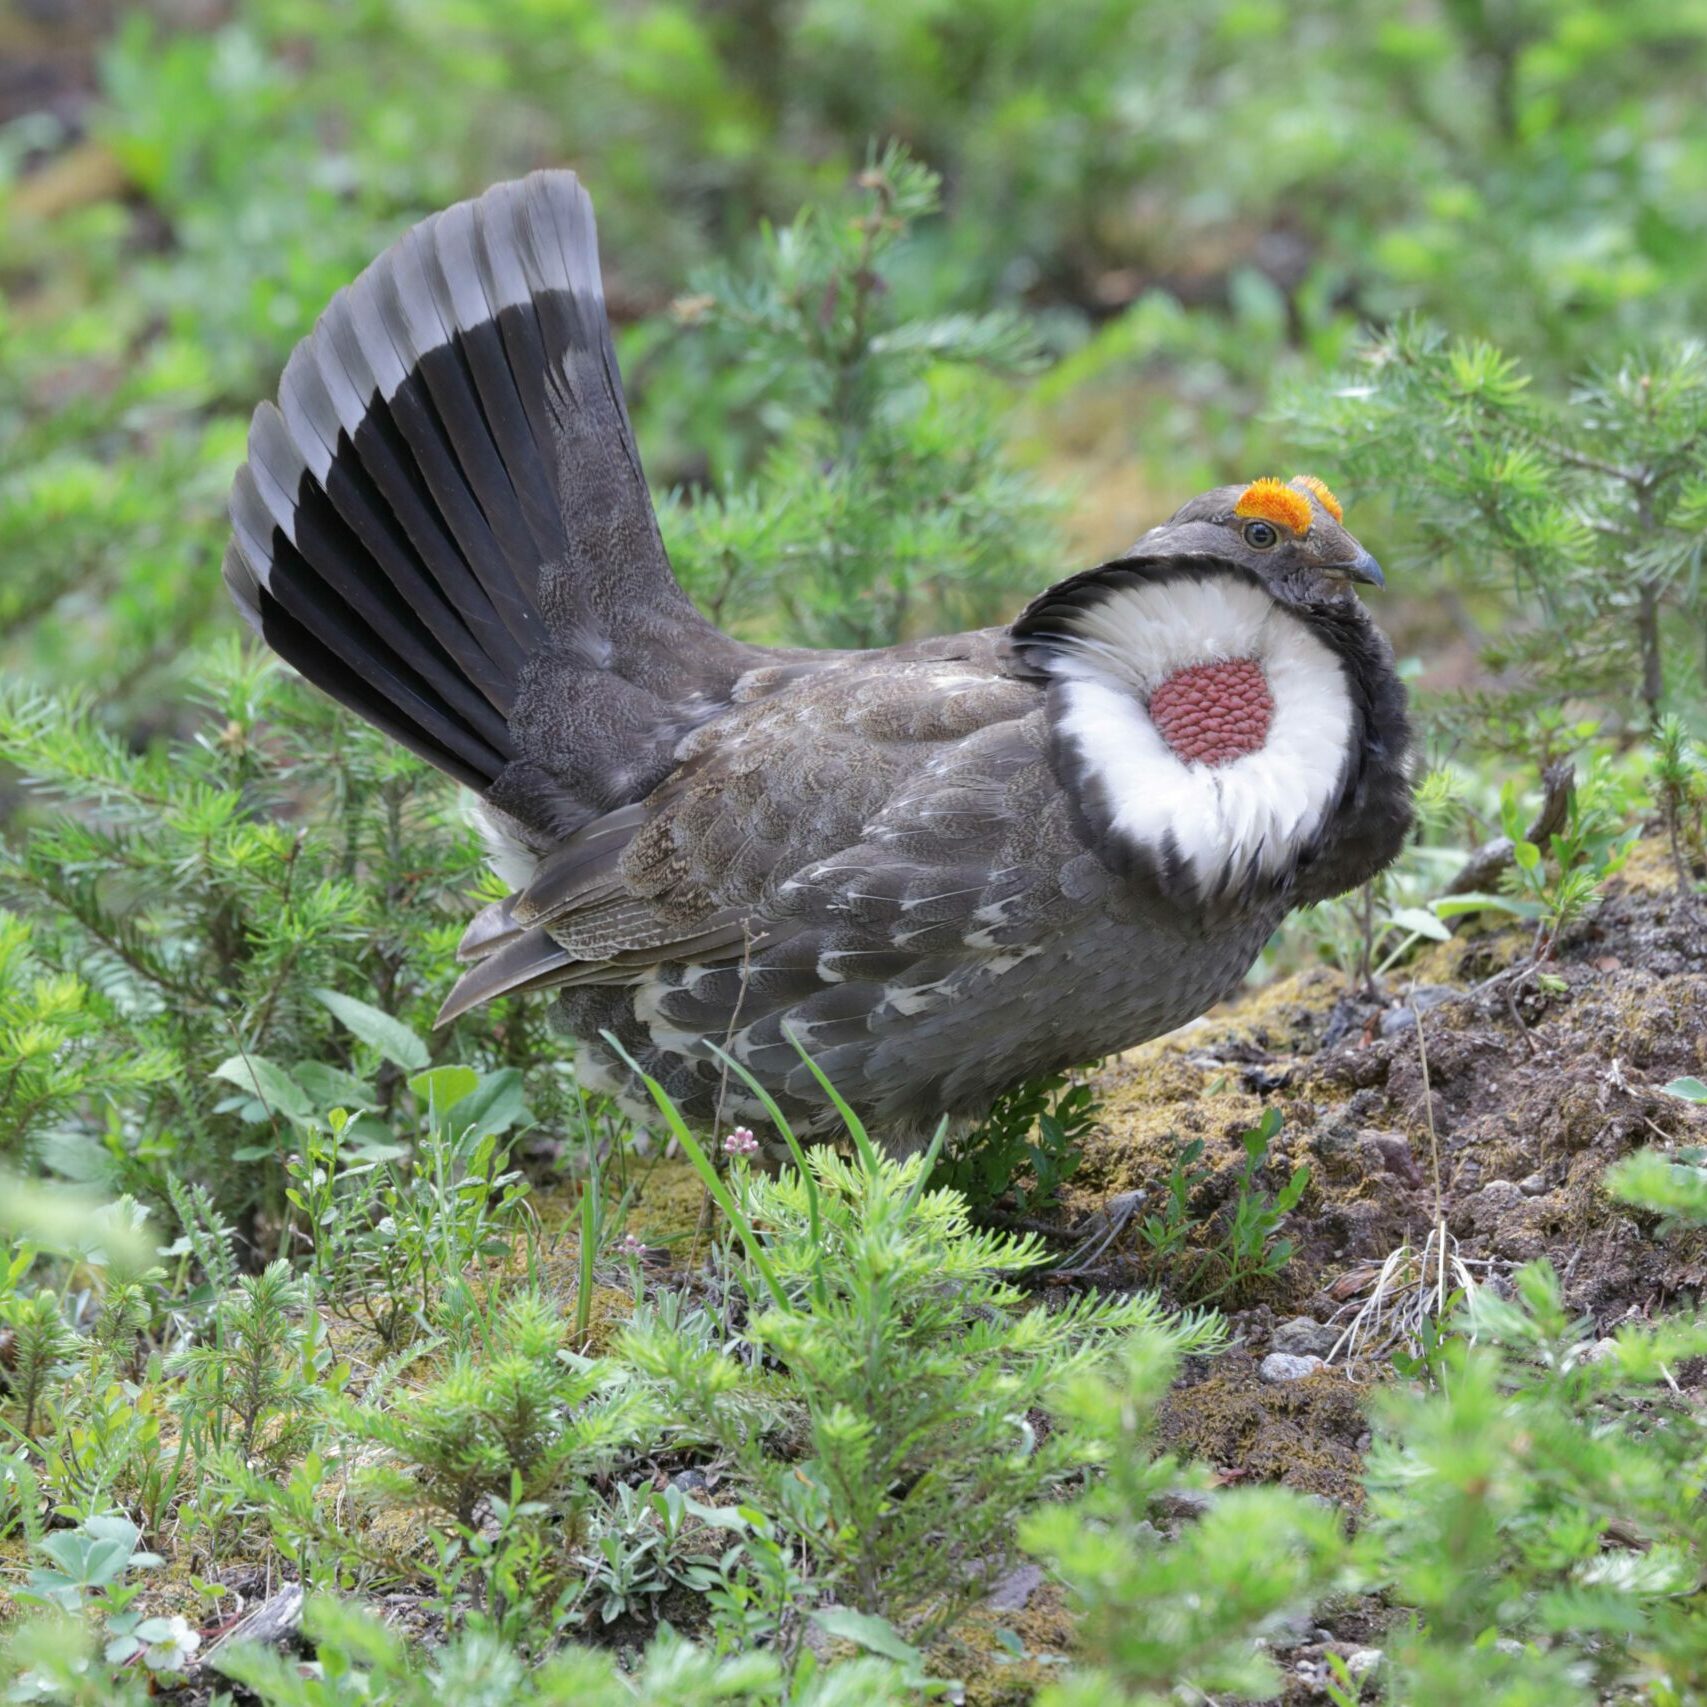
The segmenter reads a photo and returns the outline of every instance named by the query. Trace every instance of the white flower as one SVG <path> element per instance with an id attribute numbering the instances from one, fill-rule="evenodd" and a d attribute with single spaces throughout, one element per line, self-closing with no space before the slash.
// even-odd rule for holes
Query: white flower
<path id="1" fill-rule="evenodd" d="M 149 1620 L 151 1639 L 144 1652 L 144 1663 L 152 1671 L 180 1671 L 201 1643 L 201 1637 L 184 1616 L 176 1615 L 166 1619 Z"/>
<path id="2" fill-rule="evenodd" d="M 625 1254 L 636 1255 L 645 1253 L 647 1249 L 645 1242 L 630 1232 L 624 1236 L 618 1248 Z"/>

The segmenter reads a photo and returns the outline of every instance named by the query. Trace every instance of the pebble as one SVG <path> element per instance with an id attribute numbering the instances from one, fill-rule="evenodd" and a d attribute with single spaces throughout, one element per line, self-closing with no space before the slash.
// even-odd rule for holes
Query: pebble
<path id="1" fill-rule="evenodd" d="M 1523 1201 L 1524 1194 L 1517 1183 L 1507 1180 L 1494 1180 L 1481 1187 L 1465 1205 L 1465 1214 L 1472 1228 L 1491 1229 L 1507 1211 Z"/>
<path id="2" fill-rule="evenodd" d="M 1277 1384 L 1302 1379 L 1325 1367 L 1323 1359 L 1317 1356 L 1273 1352 L 1264 1358 L 1259 1366 L 1259 1378 L 1266 1383 Z"/>
<path id="3" fill-rule="evenodd" d="M 1344 1656 L 1347 1669 L 1354 1678 L 1363 1678 L 1375 1672 L 1382 1664 L 1384 1657 L 1382 1650 L 1374 1648 L 1359 1648 L 1353 1650 Z"/>
<path id="4" fill-rule="evenodd" d="M 1203 1489 L 1175 1488 L 1153 1498 L 1150 1503 L 1153 1510 L 1164 1519 L 1186 1520 L 1202 1518 L 1213 1506 L 1213 1496 Z"/>
<path id="5" fill-rule="evenodd" d="M 1426 1183 L 1426 1177 L 1419 1166 L 1408 1142 L 1402 1135 L 1379 1132 L 1366 1132 L 1360 1136 L 1360 1142 L 1373 1152 L 1384 1169 L 1410 1186 L 1419 1187 Z"/>
<path id="6" fill-rule="evenodd" d="M 1421 986 L 1413 992 L 1405 1004 L 1387 1011 L 1382 1016 L 1379 1027 L 1382 1037 L 1392 1039 L 1415 1027 L 1418 1012 L 1426 1013 L 1463 992 L 1448 986 Z"/>
<path id="7" fill-rule="evenodd" d="M 1538 1171 L 1525 1177 L 1519 1184 L 1520 1191 L 1527 1196 L 1538 1196 L 1546 1194 L 1550 1188 L 1544 1172 Z"/>
<path id="8" fill-rule="evenodd" d="M 1271 1351 L 1294 1356 L 1310 1356 L 1325 1358 L 1331 1352 L 1339 1337 L 1338 1331 L 1307 1316 L 1297 1316 L 1278 1325 L 1270 1336 Z"/>
<path id="9" fill-rule="evenodd" d="M 1010 1612 L 1023 1610 L 1045 1579 L 1042 1567 L 1027 1563 L 1017 1566 L 1008 1572 L 995 1584 L 986 1600 L 986 1605 L 995 1612 Z"/>

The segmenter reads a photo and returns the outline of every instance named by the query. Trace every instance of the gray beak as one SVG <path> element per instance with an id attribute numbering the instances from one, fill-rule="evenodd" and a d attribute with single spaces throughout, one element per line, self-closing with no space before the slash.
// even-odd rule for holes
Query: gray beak
<path id="1" fill-rule="evenodd" d="M 1351 563 L 1333 566 L 1335 572 L 1346 575 L 1349 580 L 1381 588 L 1385 588 L 1385 579 L 1379 564 L 1370 552 L 1360 548 L 1359 555 Z"/>

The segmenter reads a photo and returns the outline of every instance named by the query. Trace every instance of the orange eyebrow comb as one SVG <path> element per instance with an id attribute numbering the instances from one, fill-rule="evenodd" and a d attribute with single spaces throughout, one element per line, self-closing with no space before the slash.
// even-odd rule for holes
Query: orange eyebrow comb
<path id="1" fill-rule="evenodd" d="M 1235 506 L 1235 515 L 1242 517 L 1258 517 L 1283 526 L 1300 536 L 1307 533 L 1313 519 L 1313 513 L 1308 498 L 1294 488 L 1274 478 L 1263 478 L 1253 482 L 1244 490 Z"/>
<path id="2" fill-rule="evenodd" d="M 1343 506 L 1334 494 L 1323 481 L 1313 475 L 1296 475 L 1292 481 L 1292 486 L 1309 491 L 1337 523 L 1343 521 Z"/>

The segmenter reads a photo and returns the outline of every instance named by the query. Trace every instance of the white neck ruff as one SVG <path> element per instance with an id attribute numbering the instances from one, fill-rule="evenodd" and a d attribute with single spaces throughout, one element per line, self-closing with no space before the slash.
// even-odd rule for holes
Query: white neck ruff
<path id="1" fill-rule="evenodd" d="M 1352 708 L 1345 673 L 1334 653 L 1282 605 L 1251 583 L 1230 574 L 1208 574 L 1113 586 L 1105 598 L 1074 616 L 1048 666 L 1063 687 L 1058 729 L 1107 798 L 1113 835 L 1136 854 L 1159 856 L 1169 834 L 1197 889 L 1207 891 L 1244 872 L 1273 877 L 1291 864 L 1318 833 L 1339 792 L 1351 746 Z M 1265 673 L 1275 710 L 1263 747 L 1219 765 L 1183 761 L 1166 743 L 1145 709 L 1150 696 L 1169 676 L 1193 665 L 1253 658 Z"/>

